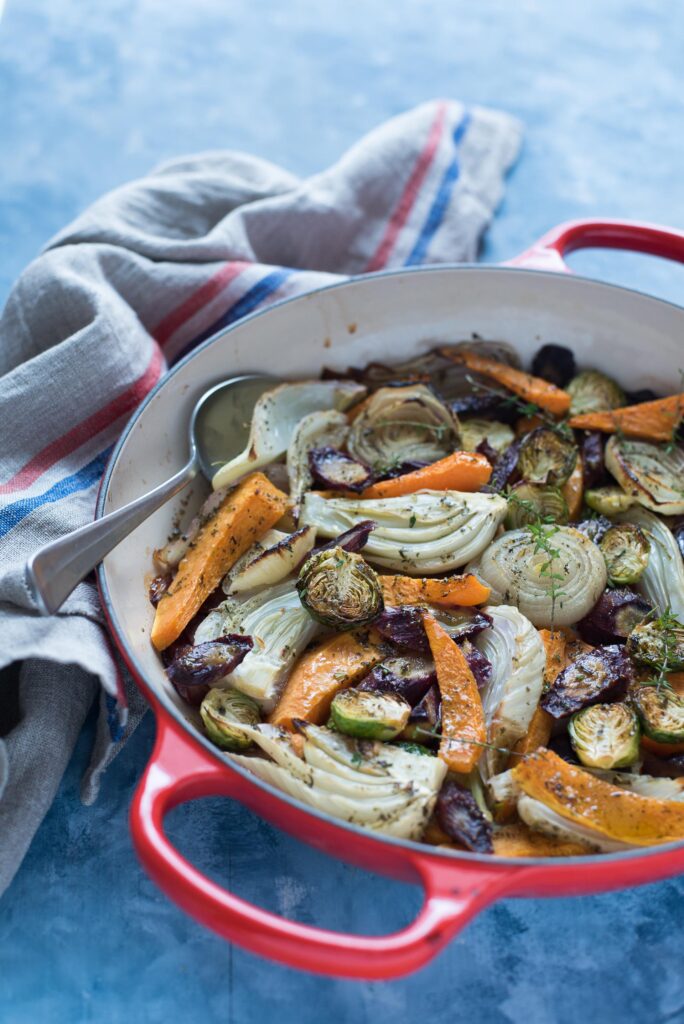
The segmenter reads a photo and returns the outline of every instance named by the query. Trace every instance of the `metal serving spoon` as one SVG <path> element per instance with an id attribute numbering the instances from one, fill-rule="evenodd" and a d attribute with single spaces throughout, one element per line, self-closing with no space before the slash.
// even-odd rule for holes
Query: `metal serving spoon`
<path id="1" fill-rule="evenodd" d="M 42 547 L 27 562 L 27 581 L 41 613 L 47 616 L 56 612 L 76 586 L 114 547 L 170 498 L 180 492 L 200 471 L 210 482 L 218 467 L 243 451 L 247 441 L 254 405 L 261 394 L 281 382 L 275 378 L 257 373 L 228 379 L 205 392 L 195 405 L 190 419 L 189 438 L 190 457 L 188 463 L 169 480 L 121 508 Z"/>

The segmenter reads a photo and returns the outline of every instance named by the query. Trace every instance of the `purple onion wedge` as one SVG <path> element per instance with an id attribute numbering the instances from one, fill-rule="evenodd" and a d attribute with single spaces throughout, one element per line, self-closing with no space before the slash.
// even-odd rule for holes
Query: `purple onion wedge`
<path id="1" fill-rule="evenodd" d="M 332 447 L 320 447 L 309 450 L 309 465 L 315 481 L 328 489 L 360 492 L 371 483 L 372 477 L 371 470 L 366 466 L 346 453 Z"/>
<path id="2" fill-rule="evenodd" d="M 418 606 L 406 606 L 396 607 L 386 606 L 384 610 L 373 622 L 373 627 L 386 639 L 391 641 L 400 647 L 406 647 L 417 653 L 428 654 L 430 649 L 423 621 L 423 609 Z"/>
<path id="3" fill-rule="evenodd" d="M 484 816 L 471 792 L 451 779 L 447 779 L 443 784 L 437 799 L 436 808 L 437 821 L 445 833 L 455 842 L 463 845 L 473 852 L 484 853 L 493 853 L 492 825 Z"/>
<path id="4" fill-rule="evenodd" d="M 540 701 L 541 707 L 556 719 L 563 719 L 584 707 L 597 703 L 610 701 L 622 698 L 628 686 L 635 679 L 632 663 L 623 646 L 613 645 L 597 648 L 582 655 L 560 673 Z"/>
<path id="5" fill-rule="evenodd" d="M 521 446 L 521 440 L 517 440 L 502 452 L 495 463 L 489 483 L 482 488 L 483 491 L 489 493 L 498 493 L 502 491 L 512 478 L 517 467 Z"/>
<path id="6" fill-rule="evenodd" d="M 586 616 L 578 622 L 576 628 L 585 641 L 594 645 L 624 643 L 632 630 L 652 612 L 652 605 L 640 595 L 626 588 L 605 590 L 596 604 Z"/>
<path id="7" fill-rule="evenodd" d="M 412 707 L 419 703 L 431 686 L 436 683 L 437 679 L 433 662 L 428 658 L 417 656 L 393 656 L 376 665 L 369 674 L 365 676 L 357 688 L 363 691 L 393 692 L 405 698 Z"/>
<path id="8" fill-rule="evenodd" d="M 175 650 L 172 660 L 166 665 L 166 673 L 178 693 L 191 704 L 200 704 L 212 684 L 232 672 L 242 661 L 253 646 L 252 637 L 235 634 L 229 634 L 222 637 L 196 645 L 182 645 Z"/>
<path id="9" fill-rule="evenodd" d="M 365 520 L 356 524 L 346 531 L 322 545 L 315 548 L 316 552 L 330 550 L 336 547 L 341 547 L 346 551 L 353 553 L 357 553 L 363 549 L 367 542 L 370 534 L 376 527 L 376 523 L 372 520 Z"/>

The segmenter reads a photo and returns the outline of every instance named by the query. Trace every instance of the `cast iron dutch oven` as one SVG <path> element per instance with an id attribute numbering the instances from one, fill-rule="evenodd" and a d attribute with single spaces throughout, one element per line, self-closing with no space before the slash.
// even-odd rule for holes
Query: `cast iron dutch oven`
<path id="1" fill-rule="evenodd" d="M 110 554 L 98 571 L 102 600 L 111 631 L 135 679 L 153 707 L 157 722 L 157 743 L 130 810 L 132 834 L 139 857 L 156 883 L 192 916 L 222 936 L 261 955 L 301 969 L 348 978 L 387 979 L 411 972 L 432 959 L 477 912 L 502 896 L 560 896 L 600 892 L 659 880 L 684 870 L 684 845 L 675 844 L 619 854 L 562 859 L 509 859 L 454 852 L 382 836 L 310 810 L 230 762 L 202 735 L 195 712 L 186 706 L 171 687 L 148 637 L 154 613 L 146 596 L 153 549 L 167 536 L 184 494 L 159 511 Z M 373 360 L 398 361 L 442 342 L 478 336 L 511 342 L 527 361 L 544 341 L 569 345 L 579 362 L 615 375 L 628 390 L 646 387 L 669 394 L 678 380 L 684 325 L 684 309 L 632 290 L 570 275 L 563 254 L 585 246 L 631 249 L 684 261 L 684 232 L 639 223 L 579 221 L 562 225 L 506 266 L 435 266 L 362 276 L 286 301 L 241 320 L 197 349 L 169 372 L 133 415 L 111 457 L 98 498 L 97 517 L 114 509 L 167 478 L 185 462 L 187 418 L 198 396 L 214 382 L 247 371 L 266 371 L 287 378 L 312 377 L 324 364 L 339 369 Z M 340 934 L 293 922 L 253 906 L 204 876 L 175 849 L 164 833 L 164 815 L 181 802 L 216 794 L 236 799 L 277 826 L 320 849 L 362 867 L 424 886 L 425 900 L 416 920 L 400 933 L 375 937 Z M 201 485 L 195 485 L 189 511 L 201 502 Z"/>

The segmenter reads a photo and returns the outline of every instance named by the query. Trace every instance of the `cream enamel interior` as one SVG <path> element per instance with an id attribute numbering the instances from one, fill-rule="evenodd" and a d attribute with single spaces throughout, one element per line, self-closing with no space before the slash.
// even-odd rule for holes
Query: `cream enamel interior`
<path id="1" fill-rule="evenodd" d="M 238 373 L 260 371 L 294 379 L 316 376 L 324 365 L 339 369 L 375 360 L 395 362 L 442 343 L 470 338 L 474 334 L 513 343 L 526 361 L 544 341 L 562 343 L 573 349 L 579 366 L 594 367 L 614 375 L 625 388 L 650 387 L 665 394 L 679 387 L 680 348 L 684 337 L 684 309 L 635 292 L 571 276 L 507 268 L 457 267 L 394 272 L 361 278 L 291 300 L 248 318 L 210 341 L 172 371 L 133 419 L 116 450 L 99 502 L 98 515 L 112 511 L 171 476 L 187 459 L 187 425 L 194 402 L 209 386 Z M 147 599 L 147 584 L 152 573 L 152 553 L 171 532 L 182 502 L 189 517 L 209 488 L 197 482 L 139 527 L 105 559 L 102 572 L 115 627 L 141 675 L 165 705 L 174 704 L 191 727 L 198 720 L 170 686 L 148 637 L 154 613 Z"/>

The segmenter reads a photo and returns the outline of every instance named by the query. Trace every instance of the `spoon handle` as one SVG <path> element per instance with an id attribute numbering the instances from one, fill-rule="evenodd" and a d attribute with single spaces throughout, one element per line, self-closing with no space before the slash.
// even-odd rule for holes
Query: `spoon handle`
<path id="1" fill-rule="evenodd" d="M 194 457 L 188 464 L 169 480 L 121 508 L 43 546 L 27 562 L 27 583 L 42 615 L 49 615 L 56 612 L 76 586 L 100 561 L 132 531 L 170 498 L 184 488 L 197 474 L 198 466 Z"/>

